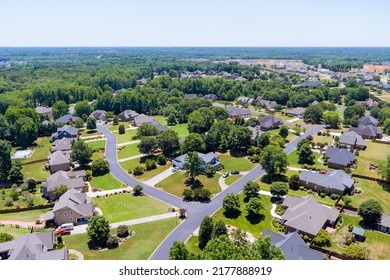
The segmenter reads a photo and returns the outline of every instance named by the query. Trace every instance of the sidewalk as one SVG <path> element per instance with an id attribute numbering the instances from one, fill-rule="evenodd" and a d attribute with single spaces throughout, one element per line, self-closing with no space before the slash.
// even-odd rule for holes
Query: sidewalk
<path id="1" fill-rule="evenodd" d="M 139 141 L 141 140 L 133 140 L 135 141 L 131 141 L 122 143 L 117 143 L 117 146 L 123 146 L 132 144 L 137 143 L 141 142 Z"/>
<path id="2" fill-rule="evenodd" d="M 111 229 L 112 228 L 116 228 L 120 226 L 118 225 L 125 225 L 129 226 L 139 224 L 155 221 L 166 219 L 174 217 L 178 217 L 179 213 L 180 212 L 171 212 L 169 213 L 152 216 L 136 219 L 119 222 L 110 224 Z M 75 226 L 74 230 L 70 233 L 73 235 L 74 234 L 79 234 L 86 233 L 86 230 L 88 225 L 84 223 L 84 225 Z"/>
<path id="3" fill-rule="evenodd" d="M 168 169 L 164 171 L 152 178 L 144 182 L 144 183 L 153 187 L 160 182 L 167 178 L 174 173 L 173 171 L 172 173 L 172 169 L 170 166 Z M 177 171 L 175 172 L 180 172 L 181 171 Z"/>
<path id="4" fill-rule="evenodd" d="M 140 158 L 148 155 L 144 154 L 140 154 L 138 155 L 137 155 L 130 157 L 122 159 L 119 159 L 118 162 L 120 163 L 126 161 L 135 159 Z"/>

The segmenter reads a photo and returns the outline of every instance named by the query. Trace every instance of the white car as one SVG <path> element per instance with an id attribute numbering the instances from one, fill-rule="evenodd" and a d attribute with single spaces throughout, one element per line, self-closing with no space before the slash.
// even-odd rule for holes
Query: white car
<path id="1" fill-rule="evenodd" d="M 179 170 L 179 168 L 175 166 L 175 167 L 172 168 L 172 172 L 175 172 Z"/>
<path id="2" fill-rule="evenodd" d="M 224 178 L 228 177 L 229 176 L 229 172 L 225 172 L 222 176 Z"/>

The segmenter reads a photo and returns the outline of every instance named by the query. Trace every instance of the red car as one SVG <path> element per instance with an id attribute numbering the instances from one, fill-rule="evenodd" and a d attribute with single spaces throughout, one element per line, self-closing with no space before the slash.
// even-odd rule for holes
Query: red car
<path id="1" fill-rule="evenodd" d="M 153 149 L 153 153 L 159 153 L 163 151 L 159 148 L 158 148 L 154 150 Z"/>
<path id="2" fill-rule="evenodd" d="M 59 228 L 61 229 L 56 229 L 54 232 L 55 235 L 62 235 L 60 236 L 64 235 L 68 235 L 70 234 L 70 230 L 63 228 Z"/>

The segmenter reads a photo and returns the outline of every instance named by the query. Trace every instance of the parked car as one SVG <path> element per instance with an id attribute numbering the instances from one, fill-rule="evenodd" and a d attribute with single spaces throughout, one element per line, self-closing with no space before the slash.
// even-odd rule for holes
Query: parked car
<path id="1" fill-rule="evenodd" d="M 179 170 L 179 168 L 175 166 L 172 168 L 172 172 L 175 172 Z"/>
<path id="2" fill-rule="evenodd" d="M 234 170 L 230 172 L 230 174 L 235 175 L 239 174 L 239 171 L 238 170 Z"/>
<path id="3" fill-rule="evenodd" d="M 62 235 L 60 236 L 64 235 L 68 235 L 70 234 L 70 230 L 69 230 L 65 228 L 59 228 L 58 230 L 57 228 L 54 232 L 55 235 Z"/>
<path id="4" fill-rule="evenodd" d="M 72 223 L 66 223 L 61 225 L 56 229 L 60 230 L 58 229 L 65 229 L 70 231 L 74 229 L 74 224 Z"/>
<path id="5" fill-rule="evenodd" d="M 160 153 L 163 151 L 159 148 L 158 148 L 154 150 L 153 149 L 153 153 Z"/>
<path id="6" fill-rule="evenodd" d="M 222 177 L 225 178 L 229 176 L 229 172 L 225 172 Z"/>

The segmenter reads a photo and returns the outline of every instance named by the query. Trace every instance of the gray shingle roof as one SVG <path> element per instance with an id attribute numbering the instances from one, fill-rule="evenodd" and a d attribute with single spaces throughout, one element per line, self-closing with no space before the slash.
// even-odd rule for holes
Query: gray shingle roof
<path id="1" fill-rule="evenodd" d="M 39 106 L 35 108 L 36 113 L 39 114 L 51 114 L 52 112 L 52 108 L 50 107 L 45 107 Z"/>
<path id="2" fill-rule="evenodd" d="M 144 114 L 141 114 L 139 115 L 134 118 L 134 123 L 135 121 L 136 126 L 139 126 L 145 123 L 153 123 L 155 121 L 154 118 L 151 117 Z"/>
<path id="3" fill-rule="evenodd" d="M 234 106 L 230 106 L 232 105 L 226 107 L 226 108 L 230 117 L 233 116 L 246 116 L 251 115 L 251 113 L 250 109 L 246 108 L 241 108 Z"/>
<path id="4" fill-rule="evenodd" d="M 89 117 L 93 117 L 97 120 L 104 121 L 106 121 L 106 115 L 105 117 L 106 111 L 102 110 L 96 110 L 92 112 L 89 116 Z"/>
<path id="5" fill-rule="evenodd" d="M 65 123 L 65 124 L 70 122 L 74 122 L 79 119 L 80 119 L 79 117 L 70 115 L 65 115 L 61 117 L 56 120 L 55 119 L 55 123 Z"/>
<path id="6" fill-rule="evenodd" d="M 351 145 L 366 146 L 366 144 L 362 137 L 360 135 L 353 131 L 348 131 L 350 132 L 344 133 L 340 136 L 340 144 Z"/>
<path id="7" fill-rule="evenodd" d="M 159 131 L 160 132 L 168 130 L 170 130 L 172 129 L 167 126 L 165 126 L 156 121 L 154 121 L 151 123 L 150 124 L 156 127 Z"/>
<path id="8" fill-rule="evenodd" d="M 67 132 L 72 135 L 77 135 L 78 133 L 78 129 L 77 129 L 73 127 L 68 125 L 64 125 L 63 127 L 57 128 L 57 134 L 59 135 L 64 132 Z"/>
<path id="9" fill-rule="evenodd" d="M 264 230 L 261 237 L 270 236 L 271 238 L 271 242 L 277 247 L 281 249 L 283 253 L 286 260 L 324 260 L 325 258 L 323 255 L 309 248 L 297 232 L 289 233 L 284 236 L 275 233 L 268 230 Z"/>
<path id="10" fill-rule="evenodd" d="M 71 150 L 72 143 L 74 140 L 70 138 L 61 138 L 63 139 L 58 139 L 53 142 L 52 145 L 51 150 L 52 152 L 57 151 L 66 151 Z"/>
<path id="11" fill-rule="evenodd" d="M 122 118 L 127 119 L 132 119 L 139 115 L 138 113 L 132 110 L 126 110 L 122 112 L 118 115 Z"/>
<path id="12" fill-rule="evenodd" d="M 91 202 L 91 198 L 89 197 L 84 193 L 78 192 L 77 190 L 73 189 L 69 189 L 68 191 L 63 194 L 55 204 L 53 210 L 53 212 L 65 208 L 70 208 L 70 209 L 84 217 L 90 217 L 93 215 L 94 211 L 94 207 L 92 203 Z"/>
<path id="13" fill-rule="evenodd" d="M 390 228 L 390 215 L 388 214 L 382 214 L 381 221 L 380 220 L 379 225 L 383 226 L 388 227 Z"/>
<path id="14" fill-rule="evenodd" d="M 306 109 L 304 108 L 299 107 L 295 108 L 286 110 L 286 114 L 289 114 L 297 116 L 298 115 L 303 115 L 303 113 L 304 113 Z"/>
<path id="15" fill-rule="evenodd" d="M 55 188 L 61 185 L 65 185 L 69 188 L 81 188 L 84 186 L 84 182 L 83 178 L 73 178 L 68 175 L 67 172 L 63 171 L 60 170 L 47 178 L 46 182 L 42 183 L 45 188 L 46 186 L 47 192 L 51 192 L 55 190 Z"/>
<path id="16" fill-rule="evenodd" d="M 306 182 L 310 182 L 318 186 L 334 189 L 338 190 L 343 191 L 352 187 L 355 181 L 347 174 L 343 171 L 339 170 L 335 170 L 326 174 L 320 174 L 319 172 L 311 171 L 302 171 L 300 174 L 299 179 Z"/>
<path id="17" fill-rule="evenodd" d="M 259 118 L 259 123 L 262 128 L 270 128 L 278 126 L 282 124 L 283 122 L 283 120 L 274 116 L 275 115 L 268 115 L 266 116 L 265 116 L 260 119 Z"/>
<path id="18" fill-rule="evenodd" d="M 70 159 L 62 152 L 60 151 L 56 151 L 49 156 L 49 160 L 48 161 L 50 166 L 56 165 L 60 165 L 66 163 L 70 163 Z"/>
<path id="19" fill-rule="evenodd" d="M 351 126 L 350 131 L 353 131 L 362 136 L 371 137 L 375 137 L 378 135 L 382 134 L 382 130 L 375 126 L 371 125 L 362 125 L 364 126 L 359 125 L 358 127 L 352 127 Z"/>
<path id="20" fill-rule="evenodd" d="M 334 222 L 336 221 L 339 215 L 339 212 L 327 207 L 320 204 L 310 195 L 302 198 L 293 198 L 293 201 L 289 202 L 290 196 L 286 197 L 283 203 L 285 206 L 289 205 L 286 211 L 282 216 L 282 220 L 285 220 L 285 225 L 307 233 L 315 236 L 328 220 Z"/>
<path id="21" fill-rule="evenodd" d="M 198 152 L 198 155 L 206 164 L 212 161 L 213 158 L 218 157 L 215 153 L 211 152 L 210 152 L 206 154 Z M 181 162 L 183 162 L 184 163 L 187 157 L 187 154 L 183 154 L 175 158 L 174 161 Z"/>
<path id="22" fill-rule="evenodd" d="M 330 157 L 329 158 L 327 162 L 341 165 L 346 166 L 352 163 L 355 159 L 355 155 L 354 155 L 346 149 L 341 149 L 333 147 L 328 147 L 328 149 L 326 151 L 326 156 Z"/>
<path id="23" fill-rule="evenodd" d="M 374 118 L 375 117 L 369 116 L 364 116 L 359 119 L 359 125 L 369 125 L 378 126 L 379 122 L 379 121 Z"/>

